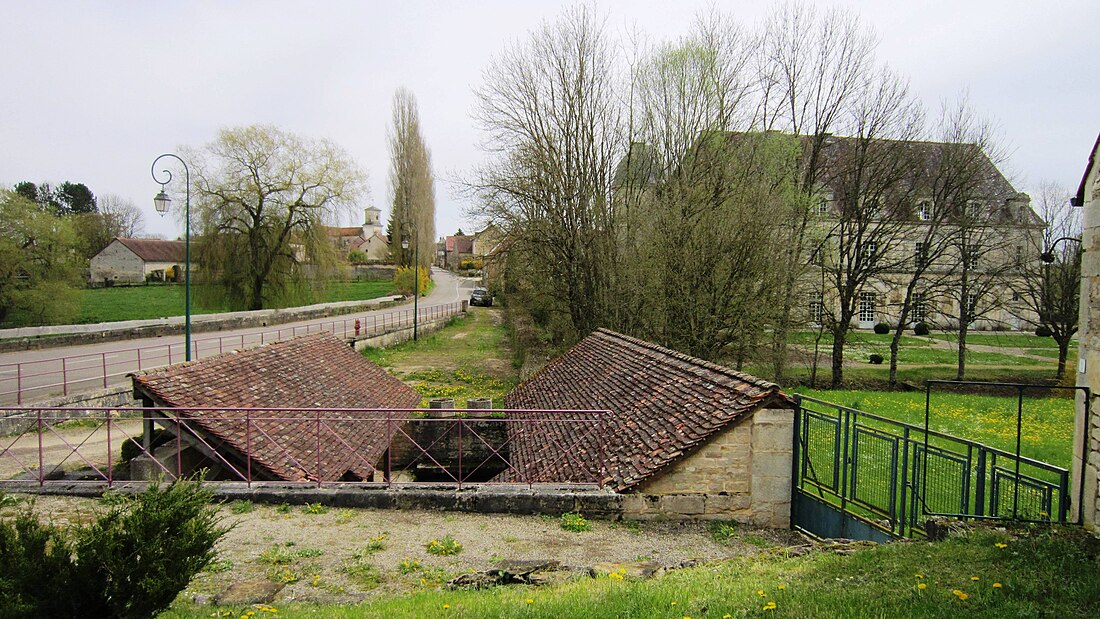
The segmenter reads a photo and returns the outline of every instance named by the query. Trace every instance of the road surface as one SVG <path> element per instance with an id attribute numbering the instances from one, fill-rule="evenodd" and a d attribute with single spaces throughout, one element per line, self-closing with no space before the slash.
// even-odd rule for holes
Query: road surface
<path id="1" fill-rule="evenodd" d="M 176 336 L 152 337 L 0 354 L 0 406 L 26 405 L 50 397 L 98 389 L 125 382 L 129 373 L 181 362 L 185 359 L 183 334 Z M 334 323 L 341 330 L 346 320 L 350 330 L 355 319 L 359 319 L 366 333 L 379 327 L 412 322 L 412 302 L 400 306 L 336 317 L 318 318 L 275 326 L 237 329 L 192 335 L 193 359 L 200 359 L 224 352 L 251 347 L 322 330 L 331 330 Z M 419 302 L 422 318 L 433 308 L 468 299 L 475 282 L 441 270 L 433 270 L 434 289 Z"/>

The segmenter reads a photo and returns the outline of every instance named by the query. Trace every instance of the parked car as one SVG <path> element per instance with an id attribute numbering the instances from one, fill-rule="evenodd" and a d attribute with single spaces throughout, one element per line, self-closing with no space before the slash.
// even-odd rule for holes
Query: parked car
<path id="1" fill-rule="evenodd" d="M 492 306 L 493 302 L 493 296 L 486 288 L 478 287 L 473 289 L 470 301 L 470 305 Z"/>

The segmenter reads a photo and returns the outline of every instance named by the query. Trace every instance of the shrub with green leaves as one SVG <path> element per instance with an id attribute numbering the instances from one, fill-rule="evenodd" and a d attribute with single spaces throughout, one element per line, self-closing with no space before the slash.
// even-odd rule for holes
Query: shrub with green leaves
<path id="1" fill-rule="evenodd" d="M 131 500 L 113 505 L 92 524 L 65 528 L 43 523 L 28 509 L 0 524 L 0 616 L 151 618 L 167 608 L 192 577 L 215 559 L 214 543 L 229 530 L 219 525 L 216 508 L 209 506 L 210 493 L 195 482 L 178 481 L 163 489 L 155 484 Z"/>
<path id="2" fill-rule="evenodd" d="M 560 525 L 563 530 L 574 532 L 585 532 L 591 529 L 589 522 L 579 513 L 570 512 L 562 514 L 560 521 Z"/>

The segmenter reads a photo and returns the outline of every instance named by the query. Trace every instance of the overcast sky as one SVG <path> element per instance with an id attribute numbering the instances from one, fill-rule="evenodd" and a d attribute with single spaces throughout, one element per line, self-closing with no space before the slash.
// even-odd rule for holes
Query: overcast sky
<path id="1" fill-rule="evenodd" d="M 222 127 L 266 123 L 303 135 L 329 138 L 347 149 L 369 174 L 370 203 L 389 213 L 387 132 L 394 90 L 403 85 L 415 94 L 437 175 L 437 234 L 453 234 L 457 228 L 472 229 L 462 218 L 462 202 L 446 179 L 460 177 L 479 159 L 479 133 L 471 118 L 473 96 L 489 60 L 512 42 L 574 3 L 545 1 L 233 2 L 69 2 L 0 0 L 3 29 L 0 39 L 0 183 L 9 187 L 17 181 L 83 182 L 96 194 L 114 193 L 133 200 L 146 214 L 147 230 L 171 238 L 181 233 L 176 219 L 157 217 L 150 201 L 159 188 L 149 173 L 151 161 L 162 152 L 208 143 Z M 913 89 L 929 108 L 968 89 L 973 107 L 999 123 L 1010 155 L 1004 170 L 1018 190 L 1035 194 L 1040 180 L 1051 179 L 1075 191 L 1100 128 L 1100 80 L 1095 69 L 1100 58 L 1100 3 L 1095 0 L 1043 2 L 942 0 L 901 2 L 870 0 L 830 3 L 853 8 L 880 38 L 877 57 L 910 78 Z M 634 0 L 594 3 L 613 29 L 639 28 L 656 41 L 685 35 L 696 13 L 712 4 L 750 26 L 764 16 L 770 3 L 758 0 L 729 2 Z M 348 223 L 361 224 L 361 211 Z"/>

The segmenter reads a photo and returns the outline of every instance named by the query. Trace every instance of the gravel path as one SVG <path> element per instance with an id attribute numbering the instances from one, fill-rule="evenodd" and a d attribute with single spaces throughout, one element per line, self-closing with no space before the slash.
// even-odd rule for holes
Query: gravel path
<path id="1" fill-rule="evenodd" d="M 561 529 L 558 517 L 347 509 L 332 509 L 316 514 L 303 507 L 257 505 L 236 503 L 220 507 L 225 522 L 236 525 L 219 544 L 219 563 L 193 581 L 186 595 L 213 596 L 225 590 L 231 583 L 244 580 L 292 580 L 277 597 L 278 601 L 355 602 L 379 593 L 397 593 L 438 586 L 458 574 L 488 569 L 506 560 L 557 560 L 563 567 L 558 579 L 581 577 L 595 563 L 652 561 L 668 568 L 692 559 L 715 560 L 762 552 L 774 546 L 798 543 L 792 532 L 738 527 L 727 543 L 717 543 L 701 522 L 626 522 L 592 521 L 589 532 L 573 533 Z M 36 498 L 34 510 L 56 523 L 88 522 L 102 506 L 98 500 L 47 496 Z M 450 556 L 433 556 L 424 549 L 429 541 L 450 535 L 463 546 L 460 553 Z"/>

